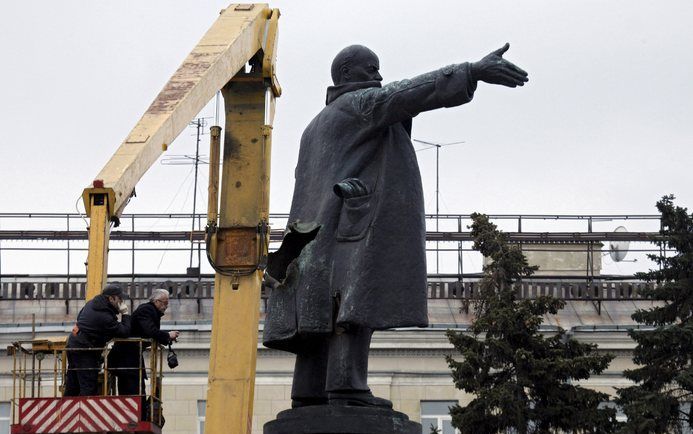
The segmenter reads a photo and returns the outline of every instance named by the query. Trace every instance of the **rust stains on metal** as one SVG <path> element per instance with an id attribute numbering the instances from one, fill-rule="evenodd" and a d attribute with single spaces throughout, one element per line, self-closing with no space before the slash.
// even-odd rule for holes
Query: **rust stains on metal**
<path id="1" fill-rule="evenodd" d="M 163 114 L 172 112 L 189 90 L 199 83 L 201 79 L 214 63 L 220 52 L 203 52 L 193 51 L 185 60 L 148 109 L 147 114 Z"/>
<path id="2" fill-rule="evenodd" d="M 176 106 L 190 89 L 194 87 L 197 81 L 190 80 L 186 81 L 169 81 L 165 87 L 145 113 L 150 114 L 163 114 L 172 112 Z"/>
<path id="3" fill-rule="evenodd" d="M 258 237 L 257 228 L 236 227 L 234 228 L 221 228 L 217 234 L 217 241 L 216 262 L 217 266 L 230 267 L 256 267 L 258 263 Z"/>

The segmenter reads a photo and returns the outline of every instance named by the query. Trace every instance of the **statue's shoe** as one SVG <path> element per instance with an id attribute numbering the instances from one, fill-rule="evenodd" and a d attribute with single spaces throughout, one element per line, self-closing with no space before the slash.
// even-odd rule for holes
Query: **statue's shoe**
<path id="1" fill-rule="evenodd" d="M 365 406 L 387 408 L 392 409 L 392 402 L 383 398 L 376 397 L 369 391 L 355 391 L 353 392 L 332 392 L 328 394 L 329 398 L 329 404 L 339 406 Z"/>

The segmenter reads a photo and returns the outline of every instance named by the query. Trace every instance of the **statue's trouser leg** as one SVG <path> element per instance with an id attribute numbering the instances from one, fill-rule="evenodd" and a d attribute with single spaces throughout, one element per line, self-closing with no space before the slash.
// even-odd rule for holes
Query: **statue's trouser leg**
<path id="1" fill-rule="evenodd" d="M 296 358 L 291 396 L 293 401 L 300 401 L 308 405 L 316 401 L 326 400 L 325 383 L 327 370 L 328 356 L 328 337 L 311 339 L 303 344 L 301 351 L 297 354 Z"/>
<path id="2" fill-rule="evenodd" d="M 367 383 L 369 348 L 373 330 L 365 328 L 357 328 L 335 333 L 331 337 L 329 343 L 329 354 L 327 368 L 326 392 L 369 391 Z"/>

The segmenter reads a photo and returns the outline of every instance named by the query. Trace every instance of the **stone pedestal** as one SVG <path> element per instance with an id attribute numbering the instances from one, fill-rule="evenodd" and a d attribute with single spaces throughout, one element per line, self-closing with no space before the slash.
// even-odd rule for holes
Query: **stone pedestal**
<path id="1" fill-rule="evenodd" d="M 278 414 L 276 419 L 265 424 L 263 430 L 263 434 L 422 434 L 421 424 L 412 421 L 403 413 L 389 409 L 369 407 L 319 405 L 321 406 L 309 406 L 282 411 Z"/>

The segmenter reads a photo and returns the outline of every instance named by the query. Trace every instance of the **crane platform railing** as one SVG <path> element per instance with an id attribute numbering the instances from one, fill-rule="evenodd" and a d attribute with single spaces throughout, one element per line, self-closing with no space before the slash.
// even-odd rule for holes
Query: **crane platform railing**
<path id="1" fill-rule="evenodd" d="M 163 347 L 153 340 L 134 338 L 111 340 L 105 347 L 83 348 L 66 348 L 66 337 L 17 341 L 8 346 L 7 353 L 13 358 L 12 365 L 11 433 L 70 433 L 74 432 L 97 433 L 122 433 L 126 432 L 160 434 L 164 420 L 162 412 L 162 387 Z M 96 368 L 69 367 L 72 371 L 97 370 L 98 396 L 65 396 L 68 368 L 67 360 L 69 352 L 97 352 L 102 356 L 103 365 Z M 115 344 L 136 345 L 140 355 L 144 349 L 149 351 L 149 367 L 141 360 L 137 367 L 109 367 L 109 357 Z M 137 370 L 138 395 L 118 395 L 115 380 L 120 372 Z M 149 378 L 149 393 L 142 389 L 145 378 Z"/>

